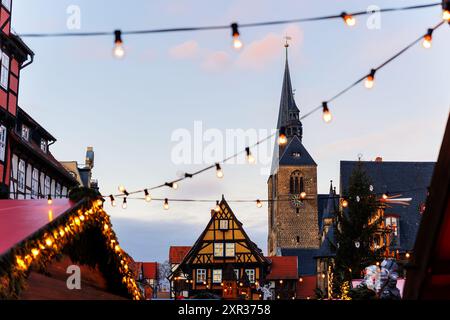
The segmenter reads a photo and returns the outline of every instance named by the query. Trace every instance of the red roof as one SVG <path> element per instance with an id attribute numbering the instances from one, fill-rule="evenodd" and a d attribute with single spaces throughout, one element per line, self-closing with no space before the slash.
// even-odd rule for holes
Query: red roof
<path id="1" fill-rule="evenodd" d="M 192 246 L 171 246 L 169 252 L 169 263 L 172 264 L 180 264 L 183 260 L 187 253 L 190 251 L 191 247 Z"/>
<path id="2" fill-rule="evenodd" d="M 157 279 L 158 277 L 158 263 L 156 262 L 142 262 L 143 278 L 146 279 Z"/>
<path id="3" fill-rule="evenodd" d="M 266 279 L 270 280 L 287 279 L 298 279 L 298 256 L 273 256 L 268 258 L 272 263 L 270 268 L 270 272 Z"/>
<path id="4" fill-rule="evenodd" d="M 59 216 L 72 207 L 74 203 L 67 199 L 54 199 L 52 205 L 48 205 L 47 200 L 41 199 L 39 200 L 0 200 L 0 255 L 4 253 L 12 247 L 34 233 L 54 219 Z"/>

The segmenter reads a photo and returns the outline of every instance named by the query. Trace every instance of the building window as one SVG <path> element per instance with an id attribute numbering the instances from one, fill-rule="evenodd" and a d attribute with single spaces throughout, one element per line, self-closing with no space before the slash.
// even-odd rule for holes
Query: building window
<path id="1" fill-rule="evenodd" d="M 293 152 L 292 155 L 294 158 L 300 158 L 301 155 L 300 152 Z"/>
<path id="2" fill-rule="evenodd" d="M 228 230 L 228 220 L 222 219 L 224 220 L 219 220 L 219 229 L 222 230 Z"/>
<path id="3" fill-rule="evenodd" d="M 21 136 L 24 140 L 28 141 L 29 140 L 29 136 L 30 130 L 27 126 L 22 124 Z"/>
<path id="4" fill-rule="evenodd" d="M 196 276 L 196 282 L 198 283 L 202 283 L 206 282 L 206 269 L 197 269 Z"/>
<path id="5" fill-rule="evenodd" d="M 18 173 L 18 190 L 22 192 L 26 191 L 25 190 L 25 161 L 23 160 L 19 160 Z"/>
<path id="6" fill-rule="evenodd" d="M 298 235 L 296 238 L 296 242 L 299 243 L 300 242 L 300 238 Z"/>
<path id="7" fill-rule="evenodd" d="M 50 188 L 51 180 L 49 176 L 46 176 L 44 182 L 44 196 L 46 196 L 50 195 Z"/>
<path id="8" fill-rule="evenodd" d="M 11 11 L 11 0 L 2 0 L 2 3 L 5 8 L 9 11 Z"/>
<path id="9" fill-rule="evenodd" d="M 293 194 L 299 194 L 304 191 L 304 186 L 303 177 L 300 177 L 300 171 L 295 171 L 291 174 L 290 179 L 290 193 Z"/>
<path id="10" fill-rule="evenodd" d="M 239 277 L 239 273 L 240 275 L 239 269 L 234 269 L 234 273 L 235 273 L 236 280 L 237 280 L 241 279 Z"/>
<path id="11" fill-rule="evenodd" d="M 224 253 L 224 247 L 223 243 L 214 243 L 214 256 L 217 257 L 223 257 Z"/>
<path id="12" fill-rule="evenodd" d="M 235 255 L 235 243 L 226 243 L 225 246 L 225 256 L 228 257 L 234 257 Z"/>
<path id="13" fill-rule="evenodd" d="M 399 234 L 398 227 L 398 218 L 393 216 L 389 216 L 385 218 L 385 222 L 386 226 L 391 228 L 392 232 L 392 234 L 395 236 L 393 237 L 398 237 L 398 232 Z"/>
<path id="14" fill-rule="evenodd" d="M 245 271 L 246 273 L 250 283 L 254 283 L 255 281 L 255 269 L 246 269 Z"/>
<path id="15" fill-rule="evenodd" d="M 31 195 L 33 199 L 38 198 L 38 188 L 39 180 L 38 182 L 39 173 L 37 169 L 35 167 L 32 172 L 32 178 L 31 191 Z"/>
<path id="16" fill-rule="evenodd" d="M 42 151 L 46 153 L 47 153 L 47 141 L 45 139 L 41 139 L 41 144 L 40 146 Z"/>
<path id="17" fill-rule="evenodd" d="M 1 125 L 0 128 L 0 159 L 1 161 L 5 161 L 6 149 L 6 140 L 7 130 L 5 126 Z"/>
<path id="18" fill-rule="evenodd" d="M 55 196 L 56 198 L 60 198 L 61 196 L 61 186 L 58 182 L 56 185 Z"/>
<path id="19" fill-rule="evenodd" d="M 9 63 L 10 61 L 9 56 L 2 52 L 1 57 L 1 61 L 0 80 L 0 84 L 3 88 L 7 90 L 8 89 L 9 77 Z"/>
<path id="20" fill-rule="evenodd" d="M 213 272 L 213 283 L 221 283 L 222 281 L 222 270 L 220 269 L 214 269 Z"/>

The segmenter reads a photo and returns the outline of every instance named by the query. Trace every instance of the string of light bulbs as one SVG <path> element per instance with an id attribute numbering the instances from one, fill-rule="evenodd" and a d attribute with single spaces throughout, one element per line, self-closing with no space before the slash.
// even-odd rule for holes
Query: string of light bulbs
<path id="1" fill-rule="evenodd" d="M 20 34 L 21 37 L 37 38 L 60 37 L 83 37 L 114 36 L 114 41 L 113 54 L 115 58 L 122 59 L 125 55 L 125 50 L 122 36 L 127 35 L 138 35 L 164 33 L 187 32 L 213 30 L 222 30 L 231 29 L 232 45 L 234 49 L 239 50 L 243 47 L 243 43 L 241 39 L 239 29 L 254 27 L 261 27 L 275 25 L 280 25 L 294 23 L 312 22 L 339 19 L 342 19 L 347 26 L 352 27 L 356 25 L 356 17 L 371 14 L 378 12 L 382 13 L 413 10 L 424 9 L 442 5 L 442 18 L 447 21 L 450 21 L 450 0 L 444 0 L 440 2 L 433 3 L 410 6 L 387 8 L 381 8 L 375 11 L 369 11 L 367 10 L 348 13 L 344 11 L 338 14 L 302 18 L 246 23 L 239 24 L 235 21 L 229 25 L 221 25 L 205 26 L 187 27 L 165 28 L 137 30 L 125 30 L 117 29 L 112 32 L 105 31 L 85 32 L 42 33 L 28 33 Z"/>
<path id="2" fill-rule="evenodd" d="M 129 192 L 123 185 L 119 185 L 119 194 L 111 195 L 101 197 L 110 199 L 112 204 L 115 200 L 115 197 L 123 197 L 126 208 L 127 199 L 130 195 L 143 193 L 147 202 L 151 202 L 152 198 L 149 191 L 165 187 L 169 187 L 173 189 L 178 189 L 178 182 L 182 181 L 215 168 L 217 178 L 223 178 L 224 174 L 221 165 L 243 154 L 245 154 L 248 163 L 252 164 L 257 161 L 251 152 L 252 149 L 269 140 L 278 134 L 278 144 L 282 145 L 287 143 L 286 128 L 281 127 L 278 131 L 258 141 L 254 144 L 245 148 L 245 149 L 230 156 L 220 161 L 206 167 L 193 173 L 186 173 L 181 178 L 152 187 Z M 319 106 L 311 110 L 298 119 L 303 120 L 322 108 L 322 115 L 324 122 L 329 123 L 332 119 L 331 111 L 328 104 L 341 96 L 360 83 L 365 81 L 365 87 L 369 89 L 374 87 L 375 73 L 400 56 L 415 45 L 421 41 L 424 48 L 431 48 L 432 33 L 437 29 L 443 25 L 446 21 L 442 21 L 431 28 L 427 29 L 427 32 L 419 37 L 395 54 L 376 67 L 371 69 L 370 73 L 365 75 L 347 87 L 340 91 L 331 98 L 325 101 Z"/>

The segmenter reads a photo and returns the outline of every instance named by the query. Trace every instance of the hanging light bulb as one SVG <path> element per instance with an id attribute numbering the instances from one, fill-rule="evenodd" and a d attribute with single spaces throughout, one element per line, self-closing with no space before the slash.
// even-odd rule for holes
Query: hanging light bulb
<path id="1" fill-rule="evenodd" d="M 382 199 L 387 200 L 388 198 L 388 192 L 387 192 L 382 195 Z"/>
<path id="2" fill-rule="evenodd" d="M 348 201 L 346 199 L 342 199 L 342 203 L 341 201 L 342 204 L 343 209 L 344 208 L 348 207 Z"/>
<path id="3" fill-rule="evenodd" d="M 219 178 L 223 178 L 224 174 L 223 175 L 223 170 L 221 168 L 220 164 L 218 163 L 215 164 L 216 168 L 216 176 Z"/>
<path id="4" fill-rule="evenodd" d="M 279 130 L 278 144 L 281 145 L 283 145 L 287 143 L 286 129 L 285 127 L 281 127 Z"/>
<path id="5" fill-rule="evenodd" d="M 341 15 L 346 25 L 351 27 L 355 25 L 356 24 L 356 20 L 352 15 L 345 13 L 347 12 L 342 12 Z"/>
<path id="6" fill-rule="evenodd" d="M 114 208 L 116 205 L 115 199 L 113 195 L 108 196 L 110 197 L 111 204 Z"/>
<path id="7" fill-rule="evenodd" d="M 168 198 L 165 198 L 163 206 L 164 209 L 167 210 L 169 209 L 169 205 Z"/>
<path id="8" fill-rule="evenodd" d="M 238 30 L 238 25 L 237 23 L 233 23 L 231 24 L 232 34 L 232 39 L 233 37 L 232 43 L 233 47 L 235 50 L 239 50 L 241 49 L 243 45 L 239 37 L 240 37 L 240 34 Z"/>
<path id="9" fill-rule="evenodd" d="M 300 194 L 300 197 L 302 200 L 306 198 L 307 195 L 306 192 L 302 191 Z"/>
<path id="10" fill-rule="evenodd" d="M 252 164 L 255 163 L 256 160 L 255 159 L 251 152 L 249 147 L 246 147 L 245 152 L 246 150 L 246 156 L 248 163 Z"/>
<path id="11" fill-rule="evenodd" d="M 427 30 L 427 34 L 423 37 L 422 46 L 427 49 L 432 47 L 432 37 L 433 29 L 431 29 L 431 28 Z"/>
<path id="12" fill-rule="evenodd" d="M 322 104 L 323 112 L 323 120 L 327 123 L 329 123 L 332 119 L 332 115 L 327 105 L 327 102 L 323 102 Z"/>
<path id="13" fill-rule="evenodd" d="M 165 185 L 171 188 L 176 190 L 177 188 L 178 190 L 178 186 L 177 182 L 168 182 L 170 183 L 165 183 Z"/>
<path id="14" fill-rule="evenodd" d="M 48 198 L 47 202 L 49 206 L 50 205 L 53 203 L 51 195 L 49 193 Z"/>
<path id="15" fill-rule="evenodd" d="M 258 199 L 257 201 L 256 199 L 256 204 L 257 208 L 261 208 L 263 206 L 262 202 Z"/>
<path id="16" fill-rule="evenodd" d="M 370 73 L 366 78 L 365 82 L 365 86 L 368 90 L 369 89 L 373 88 L 374 84 L 374 78 L 376 71 L 375 69 L 371 69 Z"/>
<path id="17" fill-rule="evenodd" d="M 443 20 L 450 22 L 450 1 L 448 0 L 443 0 L 442 3 L 442 10 L 443 8 L 442 16 Z"/>
<path id="18" fill-rule="evenodd" d="M 216 205 L 214 209 L 215 212 L 219 212 L 220 210 L 220 208 L 219 201 L 216 201 Z"/>
<path id="19" fill-rule="evenodd" d="M 144 190 L 145 200 L 146 202 L 150 202 L 152 200 L 151 196 L 148 191 L 147 189 Z"/>
<path id="20" fill-rule="evenodd" d="M 114 57 L 118 59 L 122 59 L 124 57 L 125 53 L 124 47 L 123 46 L 123 42 L 121 38 L 121 30 L 115 30 L 114 32 L 115 38 L 113 52 Z"/>
<path id="21" fill-rule="evenodd" d="M 122 205 L 122 208 L 125 209 L 127 208 L 127 199 L 128 198 L 124 197 Z"/>

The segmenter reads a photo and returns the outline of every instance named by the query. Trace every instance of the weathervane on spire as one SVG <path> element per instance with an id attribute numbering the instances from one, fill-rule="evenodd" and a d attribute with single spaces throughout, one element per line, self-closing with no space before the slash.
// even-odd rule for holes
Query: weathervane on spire
<path id="1" fill-rule="evenodd" d="M 292 38 L 288 36 L 286 36 L 284 37 L 285 41 L 285 45 L 284 45 L 286 49 L 287 47 L 288 49 L 289 45 L 288 41 L 292 40 Z"/>

